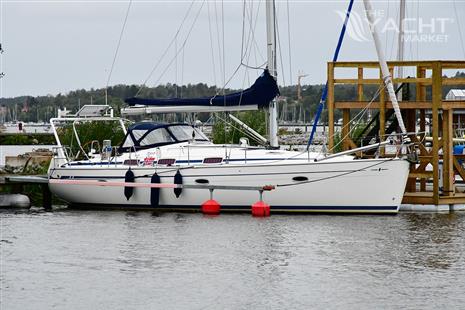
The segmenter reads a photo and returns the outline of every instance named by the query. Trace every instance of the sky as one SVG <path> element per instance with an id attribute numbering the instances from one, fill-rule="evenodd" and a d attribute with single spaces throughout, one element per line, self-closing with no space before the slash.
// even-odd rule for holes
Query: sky
<path id="1" fill-rule="evenodd" d="M 265 1 L 251 1 L 239 1 L 162 1 L 132 0 L 113 69 L 112 64 L 130 1 L 78 1 L 70 0 L 44 1 L 0 0 L 0 42 L 4 51 L 1 55 L 0 72 L 6 74 L 0 80 L 0 97 L 54 95 L 74 90 L 106 87 L 110 72 L 109 85 L 122 84 L 144 84 L 151 86 L 167 83 L 185 84 L 200 83 L 237 88 L 247 88 L 261 72 L 257 69 L 241 66 L 241 62 L 251 67 L 261 67 L 266 61 Z M 280 86 L 296 83 L 298 71 L 308 75 L 301 81 L 305 84 L 324 83 L 326 78 L 326 63 L 331 60 L 342 24 L 341 14 L 345 14 L 349 1 L 330 1 L 291 0 L 276 2 L 279 41 L 278 72 Z M 429 1 L 407 0 L 407 12 L 405 46 L 406 60 L 427 59 L 442 59 L 465 60 L 465 1 Z M 365 20 L 362 0 L 356 0 L 345 40 L 342 47 L 339 60 L 376 60 L 376 52 Z M 397 22 L 399 1 L 372 1 L 385 54 L 388 59 L 396 59 Z"/>

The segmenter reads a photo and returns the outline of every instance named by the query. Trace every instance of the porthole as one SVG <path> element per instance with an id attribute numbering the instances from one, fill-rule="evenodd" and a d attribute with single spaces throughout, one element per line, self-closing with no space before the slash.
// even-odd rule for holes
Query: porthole
<path id="1" fill-rule="evenodd" d="M 308 181 L 308 178 L 304 176 L 296 176 L 291 179 L 294 181 L 299 182 Z"/>

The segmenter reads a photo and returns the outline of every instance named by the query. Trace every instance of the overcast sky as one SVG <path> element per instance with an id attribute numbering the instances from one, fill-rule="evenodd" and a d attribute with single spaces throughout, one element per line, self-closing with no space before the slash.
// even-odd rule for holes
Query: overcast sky
<path id="1" fill-rule="evenodd" d="M 128 1 L 1 1 L 1 41 L 4 52 L 1 56 L 1 70 L 5 75 L 1 80 L 1 97 L 65 93 L 72 90 L 105 87 L 128 6 Z M 148 87 L 161 83 L 175 83 L 182 84 L 203 82 L 209 84 L 223 85 L 223 79 L 231 79 L 229 86 L 235 88 L 247 87 L 260 74 L 258 70 L 241 68 L 234 76 L 234 71 L 240 64 L 243 27 L 243 1 L 224 1 L 224 37 L 222 32 L 221 1 L 196 1 L 173 45 L 147 83 Z M 299 69 L 309 75 L 302 81 L 306 84 L 324 83 L 326 75 L 326 62 L 331 60 L 342 23 L 339 13 L 345 11 L 349 1 L 291 1 L 277 1 L 279 37 L 283 60 L 279 62 L 280 85 L 294 83 Z M 109 84 L 142 84 L 174 37 L 192 1 L 141 1 L 133 0 Z M 405 51 L 407 59 L 465 59 L 463 44 L 465 32 L 465 1 L 429 1 L 407 0 L 408 34 Z M 376 60 L 376 53 L 367 29 L 366 22 L 351 25 L 341 51 L 340 60 Z M 398 14 L 398 1 L 372 1 L 377 10 L 382 40 L 388 60 L 396 57 L 396 32 L 393 26 Z M 253 42 L 249 47 L 250 55 L 243 61 L 252 66 L 263 65 L 266 55 L 266 35 L 264 19 L 265 1 L 247 1 L 248 10 L 253 12 L 253 26 L 258 15 Z M 362 0 L 356 1 L 354 7 L 354 23 L 364 17 Z M 183 50 L 181 48 L 198 11 L 200 13 Z M 245 26 L 245 42 L 249 36 L 251 27 Z M 291 57 L 289 57 L 289 36 L 290 32 Z M 175 46 L 181 51 L 176 58 Z M 250 21 L 246 14 L 245 24 L 249 25 Z M 287 9 L 289 3 L 289 30 Z"/>

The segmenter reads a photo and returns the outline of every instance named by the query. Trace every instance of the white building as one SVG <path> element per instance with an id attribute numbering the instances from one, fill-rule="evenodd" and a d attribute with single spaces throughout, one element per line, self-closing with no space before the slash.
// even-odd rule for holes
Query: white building
<path id="1" fill-rule="evenodd" d="M 446 96 L 446 100 L 465 100 L 465 90 L 459 89 L 451 89 Z"/>

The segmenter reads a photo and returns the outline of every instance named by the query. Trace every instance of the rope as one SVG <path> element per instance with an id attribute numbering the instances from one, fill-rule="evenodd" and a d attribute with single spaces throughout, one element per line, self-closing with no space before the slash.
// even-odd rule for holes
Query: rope
<path id="1" fill-rule="evenodd" d="M 123 24 L 120 34 L 116 49 L 114 55 L 111 67 L 107 80 L 106 84 L 106 88 L 107 90 L 110 80 L 114 67 L 117 57 L 120 46 L 125 28 L 130 10 L 132 4 L 132 0 L 130 0 L 127 8 L 126 13 Z"/>
<path id="2" fill-rule="evenodd" d="M 192 1 L 181 23 L 176 32 L 174 37 L 163 53 L 159 59 L 153 67 L 149 74 L 142 84 L 135 96 L 136 97 L 140 94 L 141 90 L 146 86 L 146 84 L 160 64 L 161 62 L 167 54 L 171 47 L 175 42 L 187 18 L 190 13 L 195 2 L 195 0 L 192 0 Z"/>

